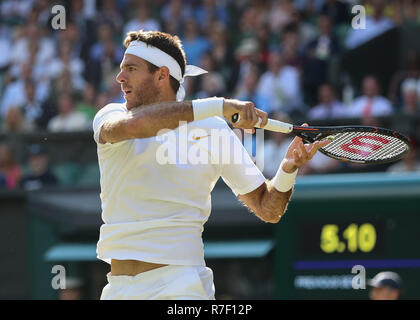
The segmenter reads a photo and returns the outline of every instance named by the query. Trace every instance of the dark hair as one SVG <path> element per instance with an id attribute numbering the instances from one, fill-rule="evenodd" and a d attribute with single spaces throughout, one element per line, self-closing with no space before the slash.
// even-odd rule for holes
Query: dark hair
<path id="1" fill-rule="evenodd" d="M 181 41 L 177 36 L 173 36 L 167 33 L 162 32 L 158 31 L 146 31 L 141 30 L 135 31 L 128 32 L 123 44 L 127 48 L 131 42 L 136 40 L 141 41 L 147 44 L 155 47 L 163 51 L 175 59 L 180 66 L 182 75 L 184 75 L 185 71 L 186 63 L 186 58 L 184 50 Z M 179 81 L 172 76 L 170 76 L 170 82 L 171 86 L 175 93 L 178 91 L 180 85 Z M 150 72 L 154 72 L 160 68 L 148 62 L 148 68 Z"/>

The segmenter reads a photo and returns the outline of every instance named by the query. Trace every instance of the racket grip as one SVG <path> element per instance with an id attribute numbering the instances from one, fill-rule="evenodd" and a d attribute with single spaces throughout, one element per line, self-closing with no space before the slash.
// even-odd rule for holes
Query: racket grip
<path id="1" fill-rule="evenodd" d="M 266 130 L 277 132 L 285 133 L 289 133 L 293 131 L 293 125 L 287 123 L 272 119 L 268 119 L 268 121 L 266 125 L 265 125 L 263 129 Z M 240 119 L 240 115 L 236 112 L 232 117 L 232 123 L 237 123 Z M 260 117 L 258 121 L 258 122 L 255 126 L 256 128 L 260 128 L 261 121 L 262 121 Z"/>

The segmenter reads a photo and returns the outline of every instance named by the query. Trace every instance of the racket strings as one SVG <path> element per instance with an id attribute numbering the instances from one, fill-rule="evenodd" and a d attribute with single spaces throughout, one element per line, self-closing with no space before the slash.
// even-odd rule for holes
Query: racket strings
<path id="1" fill-rule="evenodd" d="M 334 157 L 342 159 L 365 161 L 373 161 L 391 159 L 399 156 L 407 150 L 407 146 L 405 142 L 397 138 L 376 133 L 366 132 L 347 132 L 343 133 L 334 134 L 334 140 L 328 145 L 321 150 L 325 153 L 331 154 Z"/>
<path id="2" fill-rule="evenodd" d="M 361 147 L 352 145 L 352 147 L 365 152 L 360 158 L 366 160 L 375 160 L 386 159 L 395 157 L 404 152 L 406 148 L 405 144 L 398 139 L 386 137 L 389 142 L 388 144 L 373 144 L 381 147 L 379 150 L 373 150 L 368 147 L 366 152 L 366 148 Z M 354 151 L 350 156 L 347 152 L 347 157 L 351 157 L 354 156 Z"/>

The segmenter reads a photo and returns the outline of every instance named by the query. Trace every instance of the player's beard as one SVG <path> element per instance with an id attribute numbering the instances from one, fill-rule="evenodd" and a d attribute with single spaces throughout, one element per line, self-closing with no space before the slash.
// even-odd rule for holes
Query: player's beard
<path id="1" fill-rule="evenodd" d="M 160 90 L 150 81 L 145 80 L 145 81 L 135 88 L 134 87 L 130 97 L 126 97 L 126 103 L 127 109 L 131 109 L 158 102 L 160 97 Z"/>

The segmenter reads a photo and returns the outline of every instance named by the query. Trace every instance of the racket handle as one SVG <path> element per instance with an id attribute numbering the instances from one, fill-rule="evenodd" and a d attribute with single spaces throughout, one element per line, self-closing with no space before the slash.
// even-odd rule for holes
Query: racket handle
<path id="1" fill-rule="evenodd" d="M 267 123 L 263 129 L 266 130 L 277 132 L 285 133 L 289 133 L 293 131 L 293 125 L 287 123 L 272 119 L 268 119 Z M 240 119 L 240 115 L 236 112 L 232 117 L 232 123 L 237 123 Z M 262 121 L 260 117 L 258 121 L 258 122 L 255 126 L 256 128 L 260 128 L 261 121 Z"/>

